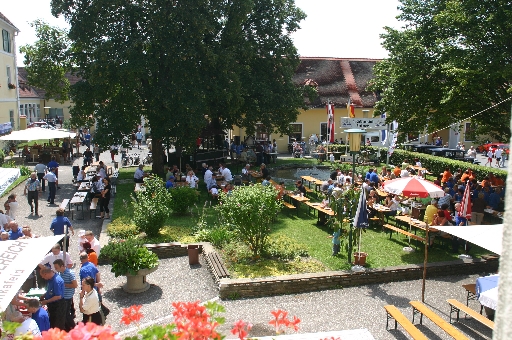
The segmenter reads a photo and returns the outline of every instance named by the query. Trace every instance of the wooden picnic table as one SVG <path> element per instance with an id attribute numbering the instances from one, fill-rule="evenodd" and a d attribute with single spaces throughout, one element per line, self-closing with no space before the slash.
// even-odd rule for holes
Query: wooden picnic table
<path id="1" fill-rule="evenodd" d="M 317 218 L 317 223 L 325 224 L 327 221 L 327 216 L 331 217 L 335 215 L 335 213 L 331 208 L 327 207 L 322 207 L 322 203 L 309 202 L 305 202 L 309 209 L 310 212 L 311 210 L 312 209 L 318 211 Z"/>
<path id="2" fill-rule="evenodd" d="M 377 188 L 376 191 L 379 196 L 384 197 L 386 197 L 390 194 L 382 190 Z"/>
<path id="3" fill-rule="evenodd" d="M 87 197 L 88 193 L 86 192 L 76 192 L 69 202 L 69 210 L 71 213 L 71 209 L 72 205 L 76 207 L 78 212 L 78 206 L 81 206 L 82 210 L 82 219 L 84 219 L 84 203 Z M 72 219 L 74 219 L 74 213 L 73 211 L 72 214 Z M 74 211 L 74 207 L 73 210 Z"/>
<path id="4" fill-rule="evenodd" d="M 426 227 L 427 225 L 425 222 L 417 220 L 413 218 L 412 219 L 409 215 L 406 215 L 402 216 L 395 216 L 396 220 L 411 226 L 415 227 L 415 235 L 416 233 L 416 229 L 420 229 L 421 230 L 426 231 Z M 433 228 L 435 227 L 429 227 L 429 232 L 433 232 L 434 233 L 439 231 L 440 230 Z"/>
<path id="5" fill-rule="evenodd" d="M 294 194 L 293 192 L 287 191 L 289 192 L 285 192 L 285 197 L 287 197 L 290 199 L 290 203 L 292 203 L 291 200 L 293 200 L 297 202 L 297 209 L 300 205 L 300 203 L 304 203 L 309 201 L 309 198 L 306 197 L 299 194 Z M 297 212 L 298 214 L 298 209 Z"/>
<path id="6" fill-rule="evenodd" d="M 384 213 L 387 212 L 391 211 L 391 209 L 383 205 L 379 204 L 372 204 L 374 205 L 368 208 L 375 210 L 380 221 L 380 226 L 384 225 Z"/>
<path id="7" fill-rule="evenodd" d="M 81 182 L 77 190 L 77 191 L 82 192 L 89 192 L 92 187 L 89 182 Z"/>
<path id="8" fill-rule="evenodd" d="M 311 190 L 311 182 L 314 182 L 319 181 L 315 178 L 310 176 L 301 176 L 301 178 L 302 182 L 306 181 L 308 182 L 308 186 Z"/>

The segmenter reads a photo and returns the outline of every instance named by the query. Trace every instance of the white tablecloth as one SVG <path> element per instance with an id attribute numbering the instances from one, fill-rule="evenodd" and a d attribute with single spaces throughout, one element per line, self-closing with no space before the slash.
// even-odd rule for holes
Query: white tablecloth
<path id="1" fill-rule="evenodd" d="M 481 293 L 478 299 L 479 301 L 482 305 L 492 309 L 496 310 L 498 301 L 498 287 L 496 287 L 489 290 L 485 291 Z"/>

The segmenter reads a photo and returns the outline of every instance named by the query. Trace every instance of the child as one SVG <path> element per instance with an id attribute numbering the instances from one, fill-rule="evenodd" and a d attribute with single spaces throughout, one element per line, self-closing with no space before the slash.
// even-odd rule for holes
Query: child
<path id="1" fill-rule="evenodd" d="M 78 245 L 79 253 L 83 252 L 84 250 L 84 246 L 83 246 L 85 242 L 88 242 L 86 238 L 85 237 L 85 230 L 80 230 L 78 234 L 79 240 Z"/>
<path id="2" fill-rule="evenodd" d="M 37 324 L 41 332 L 49 330 L 50 328 L 49 316 L 46 310 L 40 307 L 40 302 L 36 299 L 27 299 L 26 302 L 28 312 L 32 314 L 32 318 Z"/>
<path id="3" fill-rule="evenodd" d="M 329 235 L 328 238 L 332 238 L 332 256 L 335 256 L 339 253 L 340 249 L 340 228 L 333 233 L 333 235 Z"/>

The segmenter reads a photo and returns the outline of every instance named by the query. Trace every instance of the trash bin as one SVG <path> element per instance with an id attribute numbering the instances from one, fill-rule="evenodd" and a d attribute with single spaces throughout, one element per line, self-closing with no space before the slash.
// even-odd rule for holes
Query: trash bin
<path id="1" fill-rule="evenodd" d="M 189 265 L 194 265 L 199 264 L 199 246 L 197 245 L 188 245 L 188 249 Z"/>

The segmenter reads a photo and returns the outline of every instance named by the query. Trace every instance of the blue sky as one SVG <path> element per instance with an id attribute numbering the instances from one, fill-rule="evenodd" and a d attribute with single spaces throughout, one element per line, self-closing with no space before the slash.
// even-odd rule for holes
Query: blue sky
<path id="1" fill-rule="evenodd" d="M 398 0 L 359 0 L 355 1 L 339 0 L 296 0 L 296 5 L 304 11 L 308 16 L 301 24 L 301 30 L 293 35 L 293 39 L 301 56 L 305 56 L 357 58 L 385 58 L 388 53 L 381 47 L 379 35 L 384 32 L 383 27 L 388 26 L 396 28 L 401 26 L 395 18 L 398 14 Z M 67 23 L 61 18 L 54 18 L 50 11 L 50 0 L 23 0 L 22 5 L 15 1 L 5 1 L 0 8 L 1 12 L 21 31 L 16 38 L 17 50 L 23 45 L 33 43 L 36 39 L 34 32 L 28 23 L 40 18 L 54 26 L 67 27 Z M 23 65 L 23 58 L 18 52 L 18 65 Z"/>

